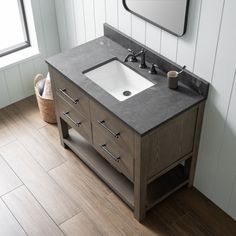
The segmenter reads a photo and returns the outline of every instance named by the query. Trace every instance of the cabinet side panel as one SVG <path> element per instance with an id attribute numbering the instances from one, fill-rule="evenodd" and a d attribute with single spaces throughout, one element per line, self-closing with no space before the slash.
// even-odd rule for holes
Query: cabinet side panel
<path id="1" fill-rule="evenodd" d="M 171 120 L 162 126 L 153 131 L 145 138 L 148 145 L 148 156 L 149 160 L 147 164 L 148 168 L 147 167 L 148 172 L 147 176 L 150 178 L 156 175 L 175 162 L 193 151 L 193 147 L 195 131 L 197 115 L 197 107 L 190 110 Z"/>

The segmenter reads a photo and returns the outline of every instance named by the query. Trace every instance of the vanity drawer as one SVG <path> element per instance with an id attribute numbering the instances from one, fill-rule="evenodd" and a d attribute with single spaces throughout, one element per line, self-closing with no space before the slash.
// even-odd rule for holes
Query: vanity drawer
<path id="1" fill-rule="evenodd" d="M 55 87 L 55 89 L 57 94 L 71 105 L 77 110 L 84 115 L 89 118 L 90 117 L 89 108 L 89 99 L 85 93 L 74 84 L 62 75 L 56 71 L 54 69 L 53 72 L 53 76 Z"/>
<path id="2" fill-rule="evenodd" d="M 81 114 L 73 109 L 69 104 L 58 96 L 57 97 L 57 106 L 60 117 L 64 120 L 73 128 L 83 136 L 87 141 L 92 142 L 91 128 L 91 124 L 89 120 Z"/>
<path id="3" fill-rule="evenodd" d="M 98 125 L 93 125 L 93 135 L 94 145 L 97 151 L 112 165 L 120 172 L 130 179 L 132 182 L 133 180 L 133 176 L 134 160 L 130 153 L 120 147 L 107 135 L 102 131 L 101 133 L 101 129 Z"/>
<path id="4" fill-rule="evenodd" d="M 90 99 L 91 114 L 92 122 L 97 125 L 107 134 L 109 138 L 127 152 L 129 152 L 132 156 L 134 152 L 134 131 L 131 130 L 127 125 L 122 122 L 108 111 L 102 107 L 102 106 L 91 100 Z"/>

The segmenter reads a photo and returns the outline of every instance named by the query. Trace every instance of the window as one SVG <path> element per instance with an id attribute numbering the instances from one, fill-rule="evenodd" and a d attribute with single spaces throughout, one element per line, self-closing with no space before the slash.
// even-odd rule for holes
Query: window
<path id="1" fill-rule="evenodd" d="M 23 0 L 9 0 L 3 1 L 4 0 L 0 1 L 0 57 L 2 57 L 9 54 L 20 50 L 26 48 L 30 46 L 30 42 L 28 29 L 25 12 Z"/>

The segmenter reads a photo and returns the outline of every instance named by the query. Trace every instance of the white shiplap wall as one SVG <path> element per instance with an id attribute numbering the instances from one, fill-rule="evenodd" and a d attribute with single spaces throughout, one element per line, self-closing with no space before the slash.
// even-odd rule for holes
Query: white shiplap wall
<path id="1" fill-rule="evenodd" d="M 236 219 L 236 85 L 235 81 L 236 61 L 235 55 L 236 49 L 236 30 L 235 26 L 236 18 L 236 0 L 191 0 L 187 32 L 183 37 L 178 38 L 132 15 L 123 9 L 122 0 L 57 0 L 56 4 L 58 24 L 61 45 L 63 50 L 76 46 L 102 35 L 102 25 L 105 21 L 133 38 L 181 65 L 187 64 L 188 69 L 206 80 L 212 83 L 205 115 L 195 182 L 195 186 L 219 206 Z"/>
<path id="2" fill-rule="evenodd" d="M 31 0 L 34 19 L 40 54 L 39 56 L 27 59 L 18 63 L 8 66 L 4 68 L 0 68 L 0 108 L 4 107 L 8 105 L 24 98 L 33 94 L 34 92 L 33 85 L 33 81 L 34 77 L 37 73 L 41 73 L 45 75 L 47 71 L 47 67 L 44 61 L 46 57 L 53 55 L 60 52 L 60 46 L 58 32 L 56 15 L 55 4 L 54 0 Z"/>

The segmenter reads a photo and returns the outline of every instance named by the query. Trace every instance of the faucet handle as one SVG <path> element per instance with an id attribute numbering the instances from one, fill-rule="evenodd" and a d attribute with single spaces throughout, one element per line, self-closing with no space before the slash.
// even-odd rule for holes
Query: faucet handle
<path id="1" fill-rule="evenodd" d="M 159 66 L 154 63 L 152 63 L 152 65 L 149 71 L 150 74 L 157 74 L 156 68 L 159 68 Z"/>
<path id="2" fill-rule="evenodd" d="M 141 53 L 146 53 L 147 49 L 146 51 L 143 47 L 141 50 Z"/>
<path id="3" fill-rule="evenodd" d="M 128 51 L 132 54 L 135 54 L 134 51 L 129 48 L 128 47 Z"/>
<path id="4" fill-rule="evenodd" d="M 130 62 L 137 62 L 138 60 L 137 59 L 134 51 L 130 49 L 127 50 L 129 51 L 131 55 Z"/>

